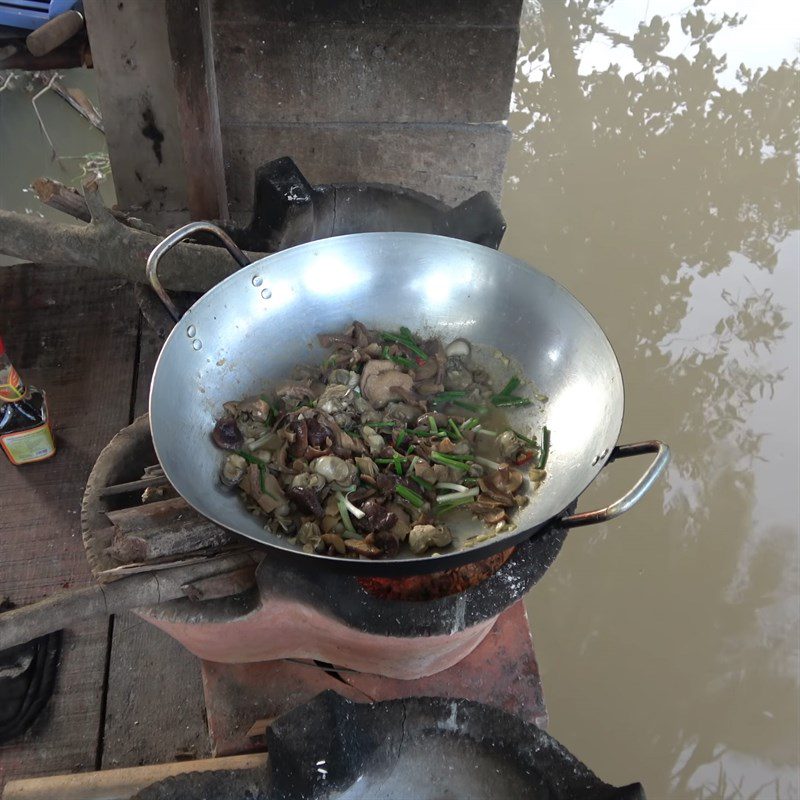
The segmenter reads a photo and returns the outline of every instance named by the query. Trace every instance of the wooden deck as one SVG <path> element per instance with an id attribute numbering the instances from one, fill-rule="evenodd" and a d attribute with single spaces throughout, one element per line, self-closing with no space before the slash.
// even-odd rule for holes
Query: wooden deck
<path id="1" fill-rule="evenodd" d="M 358 673 L 335 680 L 322 671 L 288 662 L 220 666 L 201 662 L 164 633 L 129 612 L 66 631 L 54 698 L 24 737 L 0 748 L 0 788 L 15 778 L 155 764 L 251 749 L 248 733 L 254 721 L 278 715 L 327 687 L 358 698 L 383 699 L 410 695 L 461 696 L 493 704 L 541 726 L 547 718 L 528 624 L 521 601 L 503 613 L 483 644 L 457 666 L 433 676 L 409 682 Z M 80 536 L 80 505 L 87 477 L 99 452 L 116 432 L 146 410 L 148 388 L 160 342 L 140 317 L 130 285 L 97 277 L 97 272 L 26 265 L 0 269 L 0 329 L 11 357 L 25 380 L 46 390 L 58 446 L 56 458 L 20 469 L 0 461 L 0 593 L 21 606 L 63 589 L 87 584 L 92 580 Z M 209 741 L 206 708 L 215 740 Z"/>
<path id="2" fill-rule="evenodd" d="M 0 269 L 0 328 L 10 355 L 25 380 L 46 390 L 58 448 L 55 459 L 19 468 L 0 462 L 0 593 L 19 605 L 32 602 L 64 588 L 85 585 L 91 580 L 80 537 L 80 504 L 86 480 L 97 455 L 113 435 L 146 408 L 147 387 L 157 351 L 155 337 L 141 323 L 130 285 L 99 278 L 96 271 L 22 265 Z M 11 778 L 171 761 L 178 751 L 191 751 L 199 759 L 209 754 L 199 662 L 168 637 L 131 614 L 76 627 L 65 634 L 56 690 L 49 705 L 23 738 L 0 748 L 0 789 Z"/>

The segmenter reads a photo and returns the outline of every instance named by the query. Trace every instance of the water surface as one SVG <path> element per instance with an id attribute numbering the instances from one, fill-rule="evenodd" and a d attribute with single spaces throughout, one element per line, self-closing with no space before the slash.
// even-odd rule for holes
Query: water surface
<path id="1" fill-rule="evenodd" d="M 510 226 L 503 247 L 558 279 L 590 309 L 607 333 L 620 359 L 627 390 L 622 441 L 662 438 L 672 446 L 673 460 L 666 478 L 636 510 L 610 524 L 573 531 L 560 558 L 527 600 L 551 721 L 550 731 L 605 779 L 618 784 L 641 778 L 651 798 L 798 798 L 798 275 L 798 66 L 780 62 L 797 56 L 798 13 L 784 3 L 591 2 L 553 3 L 527 4 L 511 122 L 515 131 L 503 207 Z M 608 502 L 630 486 L 645 463 L 630 461 L 610 466 L 585 496 L 583 508 Z M 755 12 L 741 24 L 735 12 Z"/>

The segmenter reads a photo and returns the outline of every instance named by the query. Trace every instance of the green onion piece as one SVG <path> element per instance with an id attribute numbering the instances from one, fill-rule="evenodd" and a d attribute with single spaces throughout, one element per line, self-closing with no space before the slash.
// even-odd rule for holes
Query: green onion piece
<path id="1" fill-rule="evenodd" d="M 475 460 L 475 456 L 469 454 L 465 454 L 447 453 L 441 455 L 445 455 L 449 459 L 464 462 L 470 462 Z"/>
<path id="2" fill-rule="evenodd" d="M 420 495 L 404 486 L 398 485 L 395 490 L 397 494 L 405 499 L 410 503 L 417 508 L 423 507 L 425 501 Z"/>
<path id="3" fill-rule="evenodd" d="M 486 458 L 478 456 L 476 456 L 474 460 L 479 464 L 488 468 L 495 470 L 499 469 L 502 465 L 501 464 Z"/>
<path id="4" fill-rule="evenodd" d="M 466 402 L 461 400 L 453 400 L 452 404 L 465 409 L 480 416 L 486 414 L 488 410 L 485 406 Z"/>
<path id="5" fill-rule="evenodd" d="M 431 460 L 449 467 L 465 471 L 469 471 L 469 465 L 458 460 L 453 459 L 446 455 L 433 451 L 430 456 Z"/>
<path id="6" fill-rule="evenodd" d="M 540 470 L 545 468 L 549 456 L 550 440 L 550 429 L 544 425 L 542 433 L 542 442 L 540 458 L 537 467 Z"/>
<path id="7" fill-rule="evenodd" d="M 455 441 L 459 441 L 463 439 L 461 432 L 457 425 L 453 419 L 448 419 L 448 425 L 453 434 Z"/>
<path id="8" fill-rule="evenodd" d="M 474 502 L 474 495 L 466 496 L 459 499 L 450 500 L 444 503 L 438 504 L 435 509 L 435 514 L 439 515 L 447 513 L 461 506 Z"/>
<path id="9" fill-rule="evenodd" d="M 499 394 L 503 396 L 513 395 L 512 394 L 520 385 L 521 381 L 517 376 L 513 376 L 504 387 Z"/>
<path id="10" fill-rule="evenodd" d="M 424 361 L 428 361 L 428 355 L 412 341 L 402 336 L 385 331 L 381 333 L 381 335 L 384 341 L 396 343 L 405 347 L 419 357 Z"/>
<path id="11" fill-rule="evenodd" d="M 400 326 L 400 334 L 408 341 L 415 343 L 415 340 L 410 330 L 404 326 Z"/>
<path id="12" fill-rule="evenodd" d="M 405 357 L 401 356 L 389 356 L 390 360 L 397 364 L 410 369 L 415 369 L 417 366 L 417 364 L 411 360 Z"/>
<path id="13" fill-rule="evenodd" d="M 431 399 L 435 403 L 446 403 L 467 396 L 465 391 L 454 390 L 452 391 L 440 392 Z"/>
<path id="14" fill-rule="evenodd" d="M 443 489 L 448 490 L 455 492 L 462 492 L 467 491 L 468 487 L 464 485 L 445 482 L 440 482 L 436 485 L 436 489 L 439 490 Z"/>
<path id="15" fill-rule="evenodd" d="M 425 480 L 418 476 L 412 474 L 408 476 L 413 480 L 425 490 L 431 490 L 435 488 L 433 484 Z"/>
<path id="16" fill-rule="evenodd" d="M 446 504 L 455 501 L 459 501 L 467 497 L 473 498 L 477 496 L 480 490 L 477 487 L 466 491 L 455 492 L 439 496 L 438 498 L 439 504 Z"/>
<path id="17" fill-rule="evenodd" d="M 476 418 L 470 418 L 464 422 L 461 426 L 461 431 L 468 431 L 474 428 L 479 425 L 479 420 Z"/>
<path id="18" fill-rule="evenodd" d="M 388 345 L 384 345 L 382 349 L 382 351 L 381 355 L 383 360 L 385 360 L 389 359 L 389 349 Z"/>
<path id="19" fill-rule="evenodd" d="M 531 400 L 527 398 L 509 395 L 494 395 L 491 399 L 492 404 L 496 407 L 512 407 L 525 406 L 531 404 Z"/>
<path id="20" fill-rule="evenodd" d="M 391 458 L 378 458 L 374 459 L 376 464 L 393 464 L 397 461 L 405 462 L 407 459 L 407 457 L 396 454 Z"/>
<path id="21" fill-rule="evenodd" d="M 398 475 L 401 476 L 403 475 L 403 468 L 402 464 L 405 459 L 397 455 L 396 454 L 393 459 L 395 470 Z"/>
<path id="22" fill-rule="evenodd" d="M 399 447 L 403 443 L 407 437 L 407 430 L 401 429 L 398 434 L 395 443 L 395 447 Z"/>
<path id="23" fill-rule="evenodd" d="M 533 439 L 527 437 L 514 430 L 510 431 L 519 439 L 524 443 L 532 447 L 537 447 L 536 441 Z"/>
<path id="24" fill-rule="evenodd" d="M 399 423 L 395 421 L 385 421 L 383 422 L 375 422 L 365 423 L 366 426 L 373 428 L 392 427 L 396 427 Z"/>
<path id="25" fill-rule="evenodd" d="M 235 453 L 241 457 L 248 463 L 266 467 L 266 462 L 259 458 L 245 451 L 241 450 L 236 450 Z"/>
<path id="26" fill-rule="evenodd" d="M 429 414 L 428 419 L 429 427 L 432 434 L 436 434 L 440 432 L 433 416 Z"/>
<path id="27" fill-rule="evenodd" d="M 349 514 L 346 503 L 345 498 L 340 491 L 336 491 L 336 501 L 342 522 L 347 532 L 354 535 L 356 533 Z"/>

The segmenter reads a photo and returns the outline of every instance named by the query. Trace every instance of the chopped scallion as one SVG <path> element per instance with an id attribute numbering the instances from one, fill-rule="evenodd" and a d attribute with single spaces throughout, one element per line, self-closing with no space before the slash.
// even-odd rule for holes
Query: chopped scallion
<path id="1" fill-rule="evenodd" d="M 458 426 L 453 419 L 448 419 L 448 425 L 453 434 L 456 441 L 459 441 L 463 439 L 462 434 Z"/>
<path id="2" fill-rule="evenodd" d="M 462 501 L 466 498 L 473 498 L 477 496 L 480 490 L 476 487 L 468 490 L 441 495 L 437 499 L 440 504 L 446 504 L 455 501 Z"/>
<path id="3" fill-rule="evenodd" d="M 349 515 L 346 499 L 340 491 L 337 491 L 336 496 L 336 500 L 341 519 L 345 529 L 349 533 L 354 535 L 356 533 Z"/>
<path id="4" fill-rule="evenodd" d="M 405 367 L 409 369 L 415 369 L 418 365 L 414 362 L 406 357 L 400 356 L 389 356 L 390 360 L 399 365 Z"/>
<path id="5" fill-rule="evenodd" d="M 431 460 L 444 465 L 450 467 L 464 471 L 469 471 L 469 465 L 461 461 L 449 457 L 449 456 L 433 451 L 430 456 Z"/>
<path id="6" fill-rule="evenodd" d="M 512 394 L 519 386 L 521 382 L 517 376 L 513 376 L 504 387 L 499 394 L 503 396 L 507 396 Z"/>
<path id="7" fill-rule="evenodd" d="M 440 433 L 434 417 L 431 415 L 429 415 L 428 418 L 429 427 L 432 434 Z"/>
<path id="8" fill-rule="evenodd" d="M 396 343 L 406 348 L 422 359 L 423 361 L 427 361 L 428 356 L 410 337 L 394 334 L 386 331 L 382 331 L 381 335 L 384 341 Z"/>
<path id="9" fill-rule="evenodd" d="M 396 493 L 417 508 L 421 508 L 425 502 L 421 496 L 415 492 L 402 485 L 398 485 L 396 488 Z"/>
<path id="10" fill-rule="evenodd" d="M 435 488 L 433 484 L 416 475 L 412 474 L 408 476 L 413 480 L 425 490 L 431 490 Z"/>
<path id="11" fill-rule="evenodd" d="M 542 443 L 540 457 L 537 467 L 538 469 L 543 470 L 546 466 L 549 454 L 550 442 L 550 429 L 544 425 L 542 433 Z"/>
<path id="12" fill-rule="evenodd" d="M 530 405 L 532 401 L 527 398 L 510 395 L 501 395 L 492 395 L 491 402 L 496 407 L 516 407 Z"/>
<path id="13" fill-rule="evenodd" d="M 524 443 L 532 447 L 538 447 L 535 440 L 525 436 L 518 432 L 512 429 L 512 433 L 520 440 Z"/>

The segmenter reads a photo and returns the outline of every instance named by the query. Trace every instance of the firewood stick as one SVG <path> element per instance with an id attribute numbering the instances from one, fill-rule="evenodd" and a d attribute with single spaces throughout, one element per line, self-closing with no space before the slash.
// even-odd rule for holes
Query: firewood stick
<path id="1" fill-rule="evenodd" d="M 40 202 L 46 205 L 84 222 L 91 222 L 91 216 L 88 206 L 83 196 L 79 191 L 60 182 L 46 177 L 39 177 L 33 181 L 31 187 L 36 194 Z M 163 236 L 164 232 L 153 226 L 122 211 L 115 209 L 108 209 L 113 217 L 127 226 L 158 236 Z"/>
<path id="2" fill-rule="evenodd" d="M 252 562 L 252 554 L 247 552 L 230 554 L 191 565 L 155 572 L 132 575 L 110 583 L 57 593 L 41 601 L 0 614 L 0 650 L 4 650 L 44 635 L 92 618 L 114 614 L 133 608 L 158 604 L 185 596 L 182 586 L 213 575 L 238 570 Z"/>
<path id="3" fill-rule="evenodd" d="M 143 530 L 168 524 L 181 524 L 190 520 L 197 522 L 208 521 L 193 509 L 189 505 L 183 498 L 177 497 L 132 507 L 107 512 L 107 517 L 120 531 L 126 533 Z"/>

